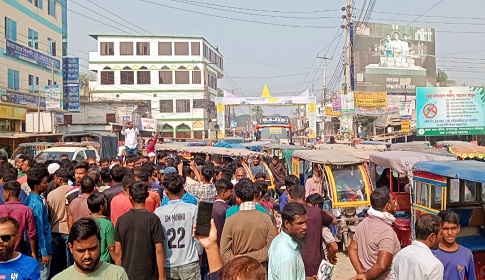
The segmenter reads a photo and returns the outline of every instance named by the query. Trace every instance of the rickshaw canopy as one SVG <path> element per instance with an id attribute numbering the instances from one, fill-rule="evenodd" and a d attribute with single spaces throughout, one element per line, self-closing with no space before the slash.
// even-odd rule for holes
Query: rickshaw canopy
<path id="1" fill-rule="evenodd" d="M 365 160 L 354 156 L 337 151 L 331 150 L 298 150 L 293 152 L 293 156 L 300 158 L 304 160 L 316 163 L 327 165 L 327 164 L 334 165 L 348 165 L 361 163 L 365 162 Z"/>
<path id="2" fill-rule="evenodd" d="M 470 160 L 465 160 L 461 161 L 452 161 L 454 162 L 446 161 L 422 162 L 418 162 L 414 164 L 413 171 L 420 172 L 425 172 L 442 176 L 453 178 L 461 179 L 481 183 L 485 183 L 485 162 L 482 162 Z"/>
<path id="3" fill-rule="evenodd" d="M 449 150 L 452 155 L 465 159 L 465 158 L 480 159 L 485 159 L 485 147 L 483 146 L 469 145 L 462 146 L 464 145 L 455 145 L 457 146 L 453 146 L 449 147 Z"/>
<path id="4" fill-rule="evenodd" d="M 381 152 L 371 153 L 369 157 L 370 161 L 375 164 L 384 167 L 390 168 L 404 175 L 407 171 L 411 171 L 413 166 L 416 162 L 431 161 L 456 161 L 456 158 L 430 154 L 411 151 L 387 151 L 385 152 Z"/>

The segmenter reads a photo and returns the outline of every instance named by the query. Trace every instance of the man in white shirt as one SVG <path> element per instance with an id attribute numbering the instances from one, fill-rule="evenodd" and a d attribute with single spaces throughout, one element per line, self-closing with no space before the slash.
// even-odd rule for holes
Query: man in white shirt
<path id="1" fill-rule="evenodd" d="M 121 134 L 125 136 L 125 149 L 126 155 L 131 155 L 129 154 L 137 155 L 138 153 L 138 138 L 140 134 L 138 129 L 134 126 L 132 121 L 129 122 L 124 124 L 121 131 Z"/>
<path id="2" fill-rule="evenodd" d="M 430 249 L 437 249 L 442 237 L 441 218 L 432 214 L 423 214 L 416 220 L 415 227 L 416 238 L 411 245 L 401 250 L 394 258 L 391 271 L 391 279 L 400 280 L 414 279 L 439 280 L 443 280 L 444 266 L 434 255 Z"/>

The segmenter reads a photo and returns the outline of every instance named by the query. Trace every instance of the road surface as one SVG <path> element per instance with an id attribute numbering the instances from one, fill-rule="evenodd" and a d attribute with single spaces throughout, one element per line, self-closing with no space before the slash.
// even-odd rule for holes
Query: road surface
<path id="1" fill-rule="evenodd" d="M 334 273 L 332 279 L 333 280 L 347 280 L 356 275 L 349 258 L 346 253 L 341 252 L 337 252 L 338 260 L 337 264 L 334 269 Z"/>

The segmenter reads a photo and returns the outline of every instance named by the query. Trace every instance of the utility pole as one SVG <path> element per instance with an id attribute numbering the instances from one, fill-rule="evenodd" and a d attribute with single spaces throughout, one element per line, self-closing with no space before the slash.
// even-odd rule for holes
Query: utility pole
<path id="1" fill-rule="evenodd" d="M 350 30 L 352 18 L 351 9 L 351 0 L 347 0 L 347 6 L 345 7 L 346 15 L 345 14 L 346 22 L 346 26 L 345 24 L 346 32 L 346 38 L 345 51 L 346 53 L 345 58 L 346 56 L 345 63 L 345 93 L 347 93 L 351 91 L 351 35 Z"/>
<path id="2" fill-rule="evenodd" d="M 333 59 L 325 56 L 321 57 L 322 56 L 317 56 L 317 58 L 322 59 L 323 59 L 323 94 L 322 99 L 324 103 L 329 101 L 330 98 L 328 97 L 327 92 L 327 84 L 326 75 L 328 63 L 328 60 L 332 60 Z"/>

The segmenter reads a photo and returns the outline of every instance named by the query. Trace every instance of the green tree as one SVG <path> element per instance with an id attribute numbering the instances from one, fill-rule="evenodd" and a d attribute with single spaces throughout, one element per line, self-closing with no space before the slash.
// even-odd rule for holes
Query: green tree
<path id="1" fill-rule="evenodd" d="M 258 120 L 263 116 L 264 112 L 261 106 L 255 106 L 251 108 L 251 110 L 252 116 L 254 120 Z"/>
<path id="2" fill-rule="evenodd" d="M 371 116 L 357 115 L 358 123 L 362 128 L 367 130 L 369 132 L 373 130 L 373 125 L 377 117 L 373 116 Z"/>
<path id="3" fill-rule="evenodd" d="M 457 84 L 455 80 L 450 80 L 447 73 L 445 71 L 441 70 L 438 69 L 437 74 L 437 83 L 439 87 L 451 87 Z"/>
<path id="4" fill-rule="evenodd" d="M 95 77 L 93 75 L 85 73 L 80 73 L 79 76 L 79 82 L 81 93 L 82 95 L 86 96 L 90 96 L 91 90 L 89 86 L 89 82 L 91 81 L 95 81 Z"/>

